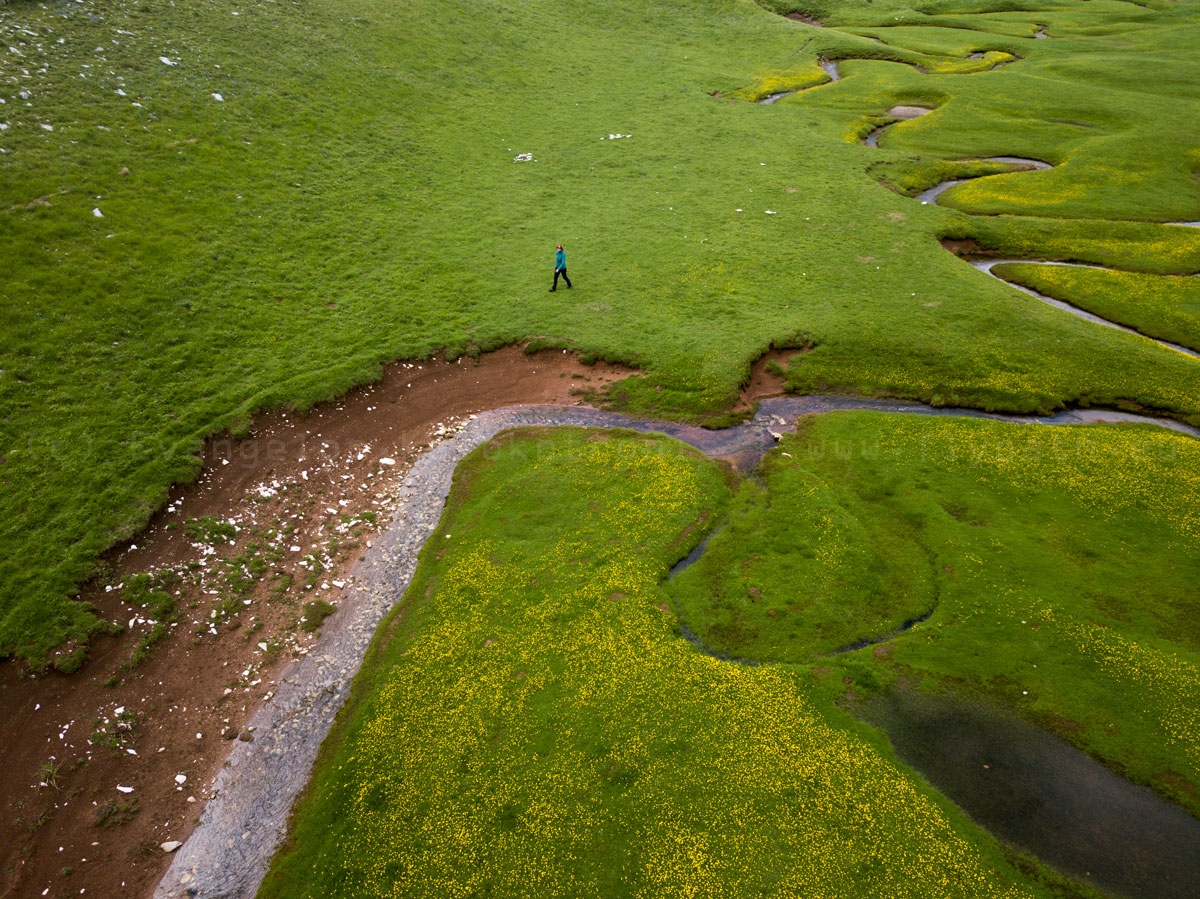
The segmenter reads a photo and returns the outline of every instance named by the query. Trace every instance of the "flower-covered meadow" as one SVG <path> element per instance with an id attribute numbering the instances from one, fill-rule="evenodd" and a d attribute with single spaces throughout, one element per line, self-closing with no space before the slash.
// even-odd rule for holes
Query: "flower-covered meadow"
<path id="1" fill-rule="evenodd" d="M 1200 530 L 1200 441 L 1162 428 L 1122 425 L 1051 427 L 963 418 L 840 413 L 808 419 L 761 465 L 754 498 L 736 502 L 702 558 L 668 586 L 686 623 L 708 646 L 733 656 L 790 661 L 831 670 L 820 682 L 830 698 L 840 701 L 845 677 L 860 696 L 902 679 L 971 694 L 999 703 L 1194 810 L 1200 779 L 1200 613 L 1196 591 L 1200 568 L 1195 548 Z M 810 551 L 824 539 L 836 544 L 837 556 Z M 823 610 L 832 604 L 841 614 L 833 627 Z M 853 558 L 857 564 L 845 571 L 838 559 Z"/>
<path id="2" fill-rule="evenodd" d="M 502 439 L 469 457 L 398 618 L 386 627 L 294 823 L 290 848 L 277 859 L 261 896 L 750 896 L 1036 896 L 989 839 L 896 763 L 867 731 L 812 701 L 807 674 L 786 667 L 738 665 L 704 655 L 679 636 L 661 584 L 669 565 L 695 543 L 731 501 L 720 467 L 662 438 L 581 431 Z"/>

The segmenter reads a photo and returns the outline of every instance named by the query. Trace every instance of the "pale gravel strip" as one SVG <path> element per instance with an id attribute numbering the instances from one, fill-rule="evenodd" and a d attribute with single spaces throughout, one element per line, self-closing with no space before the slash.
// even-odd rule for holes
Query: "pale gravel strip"
<path id="1" fill-rule="evenodd" d="M 751 468 L 782 432 L 792 430 L 797 415 L 843 410 L 865 410 L 935 415 L 963 415 L 1025 423 L 1072 424 L 1100 421 L 1142 421 L 1200 436 L 1200 430 L 1175 422 L 1107 411 L 1067 412 L 1048 418 L 1006 416 L 959 409 L 935 409 L 921 404 L 861 398 L 813 396 L 764 399 L 754 420 L 719 432 L 573 407 L 519 406 L 485 412 L 471 419 L 456 438 L 443 442 L 419 459 L 402 482 L 395 516 L 356 569 L 356 582 L 347 592 L 338 613 L 327 622 L 316 650 L 287 669 L 273 698 L 250 721 L 254 742 L 236 742 L 217 778 L 198 828 L 177 852 L 154 894 L 155 899 L 237 899 L 254 895 L 284 834 L 293 802 L 305 786 L 320 747 L 344 701 L 379 622 L 403 595 L 414 573 L 421 548 L 438 523 L 459 460 L 502 430 L 528 426 L 628 427 L 641 431 L 666 433 L 745 469 Z"/>

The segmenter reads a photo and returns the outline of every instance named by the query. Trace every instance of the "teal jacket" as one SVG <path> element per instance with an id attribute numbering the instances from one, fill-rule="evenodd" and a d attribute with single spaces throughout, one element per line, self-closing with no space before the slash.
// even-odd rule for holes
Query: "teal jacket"
<path id="1" fill-rule="evenodd" d="M 555 264 L 555 270 L 558 271 L 565 270 L 566 266 L 566 260 L 565 251 L 561 250 L 556 251 Z"/>

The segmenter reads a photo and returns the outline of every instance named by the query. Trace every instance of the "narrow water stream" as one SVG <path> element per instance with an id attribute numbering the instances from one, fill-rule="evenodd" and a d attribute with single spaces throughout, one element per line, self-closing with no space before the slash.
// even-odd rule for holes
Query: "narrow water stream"
<path id="1" fill-rule="evenodd" d="M 1187 347 L 1168 341 L 1148 336 L 1134 329 L 1103 318 L 1074 305 L 1041 293 L 1033 289 L 1003 278 L 992 270 L 995 266 L 1003 264 L 1031 264 L 1104 269 L 1099 266 L 1032 260 L 1004 259 L 988 259 L 984 260 L 969 260 L 971 265 L 1010 286 L 1049 305 L 1068 312 L 1080 318 L 1117 330 L 1150 340 L 1164 347 L 1194 358 L 1200 359 L 1200 353 Z"/>
<path id="2" fill-rule="evenodd" d="M 923 204 L 936 203 L 941 194 L 954 187 L 975 179 L 967 178 L 944 181 L 916 195 L 915 199 Z M 1052 168 L 1051 164 L 1041 160 L 1029 158 L 1010 156 L 985 157 L 984 161 L 1022 165 L 1033 170 L 1047 170 Z"/>
<path id="3" fill-rule="evenodd" d="M 819 61 L 818 66 L 830 77 L 830 82 L 824 82 L 829 83 L 839 81 L 841 77 L 837 61 Z M 794 90 L 771 93 L 757 102 L 761 105 L 773 105 L 782 98 L 798 92 Z M 814 85 L 818 87 L 822 85 Z"/>
<path id="4" fill-rule="evenodd" d="M 1145 788 L 1126 781 L 1070 745 L 1015 717 L 958 697 L 901 691 L 870 701 L 862 711 L 863 718 L 886 731 L 899 757 L 919 772 L 981 825 L 1003 839 L 1029 851 L 1060 870 L 1120 896 L 1154 899 L 1194 899 L 1200 895 L 1200 821 Z"/>

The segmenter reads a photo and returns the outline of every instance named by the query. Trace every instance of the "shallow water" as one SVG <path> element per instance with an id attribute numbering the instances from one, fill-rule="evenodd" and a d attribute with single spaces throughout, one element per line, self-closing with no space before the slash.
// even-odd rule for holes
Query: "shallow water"
<path id="1" fill-rule="evenodd" d="M 960 698 L 903 691 L 871 701 L 863 710 L 864 719 L 885 729 L 900 759 L 919 771 L 977 822 L 1001 838 L 1031 852 L 1057 869 L 1122 896 L 1162 899 L 1194 899 L 1200 895 L 1200 821 L 1145 788 L 1127 782 L 1070 745 L 1018 719 Z"/>
<path id="2" fill-rule="evenodd" d="M 819 61 L 819 66 L 830 78 L 831 82 L 838 82 L 841 78 L 839 64 L 836 60 Z"/>

